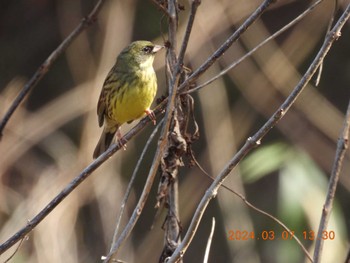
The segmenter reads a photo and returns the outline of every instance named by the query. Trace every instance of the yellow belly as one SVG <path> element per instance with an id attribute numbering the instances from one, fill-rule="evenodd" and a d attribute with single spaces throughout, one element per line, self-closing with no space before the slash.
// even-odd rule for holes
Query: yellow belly
<path id="1" fill-rule="evenodd" d="M 127 122 L 137 119 L 141 117 L 145 114 L 145 110 L 150 108 L 156 94 L 157 88 L 157 84 L 156 77 L 154 71 L 149 74 L 144 74 L 136 81 L 133 83 L 138 83 L 138 85 L 130 85 L 123 95 L 117 99 L 115 107 L 113 107 L 112 118 L 114 120 L 120 125 Z"/>

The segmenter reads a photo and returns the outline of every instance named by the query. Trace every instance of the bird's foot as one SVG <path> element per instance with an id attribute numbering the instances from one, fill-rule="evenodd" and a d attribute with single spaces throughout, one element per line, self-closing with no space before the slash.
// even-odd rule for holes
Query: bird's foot
<path id="1" fill-rule="evenodd" d="M 117 142 L 119 147 L 122 148 L 123 148 L 124 152 L 127 148 L 126 141 L 122 138 L 117 141 L 119 142 Z"/>
<path id="2" fill-rule="evenodd" d="M 152 110 L 148 109 L 146 109 L 145 112 L 151 120 L 152 121 L 155 126 L 156 124 L 156 116 Z"/>
<path id="3" fill-rule="evenodd" d="M 124 149 L 125 151 L 127 148 L 127 144 L 126 146 L 127 141 L 123 138 L 121 133 L 119 128 L 117 131 L 117 134 L 118 142 L 117 142 L 119 147 Z"/>

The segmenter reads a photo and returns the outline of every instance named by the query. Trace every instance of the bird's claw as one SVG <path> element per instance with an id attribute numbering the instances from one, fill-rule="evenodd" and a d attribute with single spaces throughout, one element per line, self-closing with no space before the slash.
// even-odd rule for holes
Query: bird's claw
<path id="1" fill-rule="evenodd" d="M 148 109 L 146 109 L 145 112 L 151 120 L 152 121 L 155 126 L 156 124 L 156 116 L 152 110 Z"/>

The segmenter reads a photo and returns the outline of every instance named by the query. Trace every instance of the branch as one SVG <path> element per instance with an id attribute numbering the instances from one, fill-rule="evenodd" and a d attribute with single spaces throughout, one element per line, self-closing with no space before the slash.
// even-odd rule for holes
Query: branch
<path id="1" fill-rule="evenodd" d="M 258 131 L 254 136 L 248 138 L 245 144 L 229 162 L 208 189 L 198 205 L 187 232 L 182 242 L 167 263 L 173 263 L 179 260 L 179 259 L 186 251 L 195 234 L 205 210 L 211 199 L 215 197 L 219 188 L 225 179 L 233 169 L 252 149 L 261 144 L 261 141 L 264 137 L 283 117 L 301 93 L 317 70 L 327 54 L 334 41 L 338 39 L 341 35 L 340 31 L 350 16 L 350 3 L 347 8 L 337 23 L 327 36 L 323 44 L 315 58 L 306 72 L 300 81 L 285 101 L 279 108 L 270 118 Z"/>
<path id="2" fill-rule="evenodd" d="M 209 254 L 212 241 L 213 233 L 214 235 L 215 225 L 215 219 L 213 216 L 212 221 L 212 225 L 210 234 L 208 238 L 207 244 L 205 252 L 205 254 L 204 258 L 203 263 L 207 263 L 209 258 Z"/>
<path id="3" fill-rule="evenodd" d="M 170 16 L 167 9 L 158 1 L 156 0 L 151 0 L 152 3 L 160 10 L 168 17 Z"/>
<path id="4" fill-rule="evenodd" d="M 191 10 L 189 19 L 187 25 L 187 26 L 181 48 L 179 54 L 178 61 L 178 65 L 179 69 L 180 67 L 182 68 L 183 61 L 187 47 L 192 29 L 194 21 L 195 16 L 197 11 L 198 6 L 201 4 L 201 0 L 192 0 Z"/>
<path id="5" fill-rule="evenodd" d="M 163 136 L 167 136 L 167 143 L 162 154 L 161 163 L 161 169 L 162 173 L 158 189 L 157 200 L 158 198 L 157 206 L 159 201 L 165 198 L 168 210 L 166 219 L 164 223 L 164 246 L 160 257 L 159 262 L 166 262 L 166 260 L 175 250 L 180 242 L 179 210 L 178 205 L 178 177 L 177 179 L 179 161 L 176 149 L 178 141 L 173 137 L 180 136 L 179 124 L 177 120 L 178 112 L 177 87 L 179 79 L 181 66 L 176 55 L 177 38 L 178 16 L 178 4 L 177 0 L 168 0 L 169 24 L 169 39 L 170 47 L 167 54 L 168 82 L 169 95 L 172 106 L 169 110 L 169 114 L 167 120 L 169 125 L 167 129 L 169 131 Z"/>
<path id="6" fill-rule="evenodd" d="M 331 19 L 330 18 L 327 28 L 326 35 L 327 37 L 327 34 L 330 30 L 333 24 L 335 18 L 338 11 L 338 0 L 335 0 L 334 2 L 334 6 L 333 13 Z M 316 88 L 319 85 L 321 77 L 323 70 L 323 63 L 322 63 L 319 68 L 318 73 L 316 76 L 315 83 Z"/>
<path id="7" fill-rule="evenodd" d="M 316 263 L 321 262 L 321 257 L 323 246 L 324 241 L 323 237 L 323 233 L 327 228 L 328 223 L 332 209 L 335 194 L 341 170 L 344 157 L 349 143 L 350 121 L 350 100 L 349 102 L 347 112 L 345 117 L 342 131 L 339 138 L 334 161 L 332 169 L 328 187 L 327 196 L 323 207 L 322 214 L 318 231 L 315 245 L 314 256 L 314 262 Z"/>
<path id="8" fill-rule="evenodd" d="M 46 74 L 49 70 L 52 65 L 58 58 L 68 47 L 79 35 L 86 28 L 94 23 L 97 19 L 97 15 L 101 8 L 105 0 L 99 0 L 92 11 L 87 17 L 82 19 L 80 23 L 62 43 L 58 46 L 40 66 L 31 78 L 25 85 L 21 91 L 17 96 L 13 102 L 3 118 L 0 123 L 0 140 L 1 140 L 3 133 L 4 128 L 11 117 L 20 104 L 27 95 L 31 89 L 35 87 Z"/>
<path id="9" fill-rule="evenodd" d="M 254 48 L 236 61 L 234 62 L 215 76 L 202 84 L 199 85 L 187 91 L 180 93 L 183 94 L 188 94 L 197 91 L 202 88 L 210 84 L 227 73 L 229 71 L 237 66 L 246 59 L 262 47 L 267 43 L 281 34 L 293 26 L 301 20 L 318 5 L 324 0 L 318 0 L 306 10 L 301 14 L 294 19 L 289 23 L 276 32 L 274 34 L 267 38 Z"/>

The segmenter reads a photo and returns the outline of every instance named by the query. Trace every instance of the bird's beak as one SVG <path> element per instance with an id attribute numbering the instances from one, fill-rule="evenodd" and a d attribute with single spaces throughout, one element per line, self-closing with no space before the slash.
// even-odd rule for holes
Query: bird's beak
<path id="1" fill-rule="evenodd" d="M 163 48 L 165 47 L 161 45 L 155 45 L 153 48 L 152 53 L 157 53 L 159 51 Z"/>

